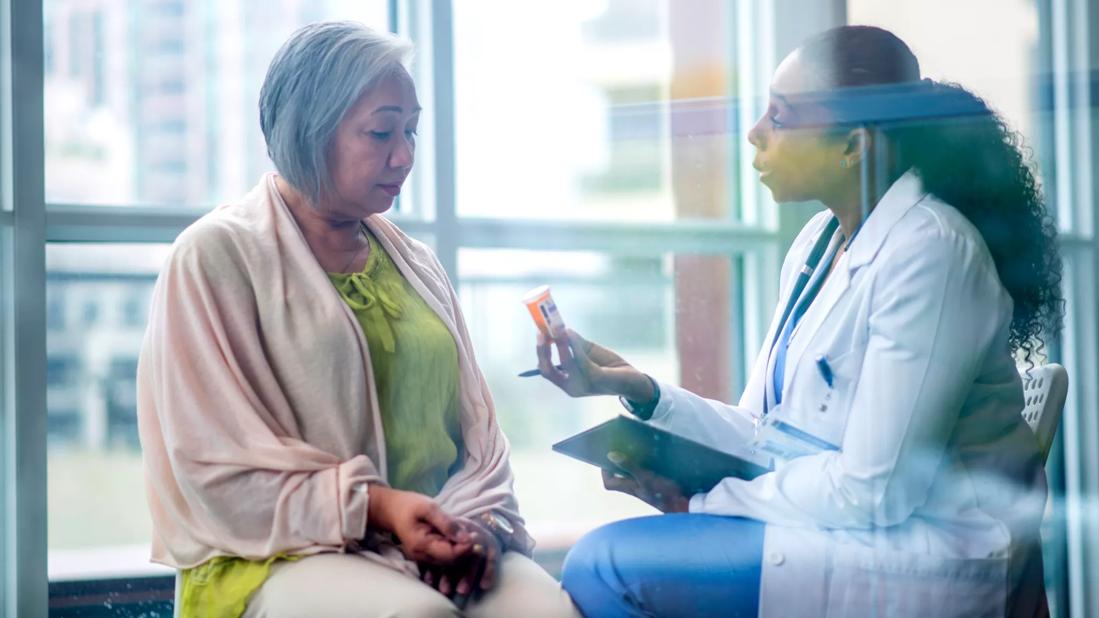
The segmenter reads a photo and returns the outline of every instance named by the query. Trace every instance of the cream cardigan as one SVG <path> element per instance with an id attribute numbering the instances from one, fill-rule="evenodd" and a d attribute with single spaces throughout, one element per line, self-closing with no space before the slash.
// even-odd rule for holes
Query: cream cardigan
<path id="1" fill-rule="evenodd" d="M 256 559 L 282 553 L 311 554 L 329 551 L 355 551 L 412 573 L 416 570 L 395 548 L 367 532 L 368 483 L 387 479 L 386 449 L 367 344 L 357 321 L 317 262 L 268 173 L 241 201 L 218 207 L 184 231 L 176 241 L 157 281 L 138 369 L 138 416 L 153 529 L 152 561 L 187 569 L 221 554 Z M 507 517 L 516 528 L 514 549 L 528 554 L 533 544 L 525 531 L 513 492 L 508 443 L 497 425 L 491 393 L 477 365 L 457 297 L 441 265 L 425 245 L 407 236 L 383 217 L 375 215 L 364 220 L 405 277 L 451 331 L 457 344 L 464 466 L 450 477 L 435 499 L 450 515 L 468 517 L 491 509 Z"/>

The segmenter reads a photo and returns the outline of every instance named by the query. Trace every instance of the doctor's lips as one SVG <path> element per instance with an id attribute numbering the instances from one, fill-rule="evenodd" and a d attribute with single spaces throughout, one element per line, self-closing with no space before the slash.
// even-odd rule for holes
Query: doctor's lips
<path id="1" fill-rule="evenodd" d="M 772 170 L 765 167 L 758 163 L 753 160 L 752 166 L 759 174 L 761 178 L 765 177 L 771 174 Z"/>

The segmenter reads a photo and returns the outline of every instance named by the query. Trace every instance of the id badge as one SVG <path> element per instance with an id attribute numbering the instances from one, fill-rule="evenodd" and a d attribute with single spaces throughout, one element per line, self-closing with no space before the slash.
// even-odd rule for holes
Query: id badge
<path id="1" fill-rule="evenodd" d="M 838 446 L 816 437 L 777 418 L 775 413 L 778 407 L 757 422 L 752 447 L 755 451 L 764 453 L 781 460 L 790 460 L 828 450 L 839 450 Z"/>

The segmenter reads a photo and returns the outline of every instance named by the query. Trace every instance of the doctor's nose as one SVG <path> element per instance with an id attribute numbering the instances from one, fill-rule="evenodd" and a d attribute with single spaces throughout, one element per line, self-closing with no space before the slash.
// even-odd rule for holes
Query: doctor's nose
<path id="1" fill-rule="evenodd" d="M 762 126 L 765 118 L 761 117 L 747 133 L 747 139 L 751 145 L 755 146 L 757 150 L 762 150 L 765 146 L 765 132 Z"/>

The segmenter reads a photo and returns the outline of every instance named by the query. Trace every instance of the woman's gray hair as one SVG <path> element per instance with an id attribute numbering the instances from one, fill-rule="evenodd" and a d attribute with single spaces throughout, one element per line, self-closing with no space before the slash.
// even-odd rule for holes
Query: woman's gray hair
<path id="1" fill-rule="evenodd" d="M 277 52 L 270 65 L 260 92 L 260 122 L 268 153 L 280 175 L 315 204 L 333 191 L 328 166 L 328 151 L 340 121 L 363 93 L 387 77 L 406 70 L 411 58 L 412 48 L 410 43 L 390 33 L 373 30 L 360 23 L 348 21 L 332 21 L 310 24 L 296 31 Z"/>

